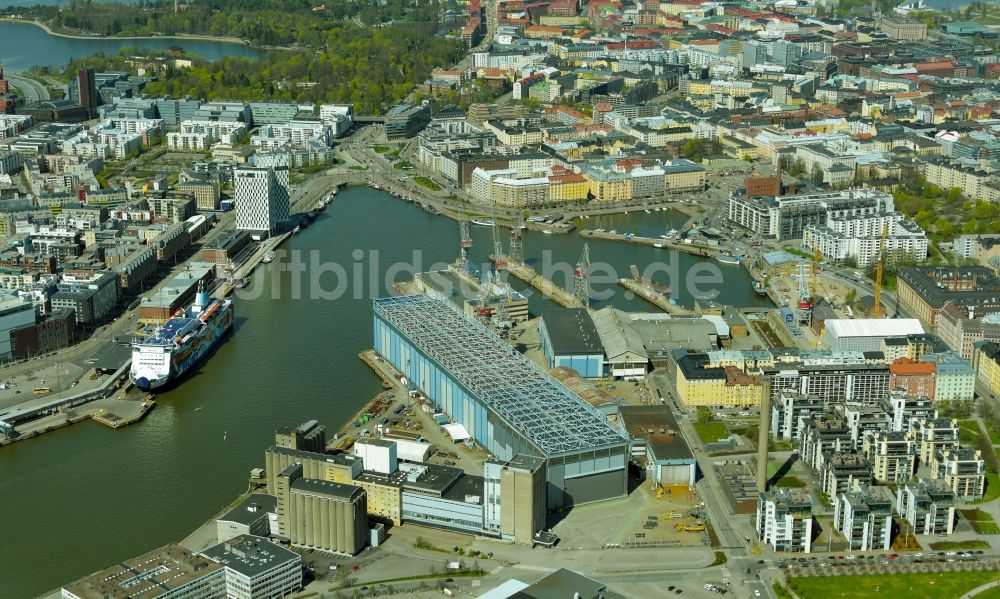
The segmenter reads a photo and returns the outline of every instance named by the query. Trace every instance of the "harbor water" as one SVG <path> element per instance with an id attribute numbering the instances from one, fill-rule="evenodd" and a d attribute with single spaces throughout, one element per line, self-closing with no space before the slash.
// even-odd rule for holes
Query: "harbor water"
<path id="1" fill-rule="evenodd" d="M 362 290 L 350 286 L 340 299 L 309 299 L 312 293 L 304 286 L 297 295 L 287 272 L 273 284 L 271 272 L 282 260 L 258 269 L 249 291 L 260 291 L 258 299 L 235 298 L 236 331 L 180 386 L 157 396 L 158 405 L 142 423 L 114 431 L 89 421 L 0 449 L 0 496 L 2 500 L 4 542 L 0 544 L 0 562 L 5 568 L 3 597 L 31 597 L 96 570 L 170 542 L 179 541 L 245 490 L 250 469 L 262 465 L 263 449 L 273 441 L 274 428 L 314 418 L 332 428 L 340 426 L 382 388 L 356 354 L 372 344 L 371 298 L 390 292 L 381 274 L 395 265 L 415 262 L 414 249 L 420 249 L 423 268 L 453 260 L 458 253 L 458 224 L 366 187 L 344 190 L 311 226 L 291 238 L 281 249 L 301 252 L 302 261 L 338 262 L 351 274 L 359 262 L 367 273 L 373 251 L 378 250 L 378 276 L 364 279 Z M 595 240 L 589 242 L 592 262 L 606 262 L 626 277 L 630 263 L 642 267 L 668 252 L 645 246 Z M 525 231 L 524 251 L 537 264 L 542 251 L 551 250 L 554 262 L 576 263 L 584 243 L 577 233 L 561 236 Z M 741 267 L 717 266 L 725 275 L 720 301 L 741 305 L 765 305 L 751 290 L 747 273 Z M 659 230 L 685 222 L 682 214 L 667 212 L 609 218 L 600 226 L 641 226 Z M 491 249 L 492 228 L 472 226 L 472 262 L 485 262 Z M 610 303 L 627 310 L 654 310 L 642 299 L 627 299 L 616 283 L 598 286 L 617 290 Z M 679 254 L 681 271 L 712 261 Z M 535 312 L 553 305 L 537 296 L 530 303 Z M 335 288 L 334 276 L 319 279 L 326 290 Z M 688 294 L 679 292 L 680 303 L 691 303 Z"/>
<path id="2" fill-rule="evenodd" d="M 125 48 L 135 47 L 141 50 L 165 50 L 174 46 L 182 47 L 186 52 L 214 61 L 228 56 L 253 58 L 265 55 L 263 51 L 238 43 L 199 39 L 169 38 L 131 39 L 99 38 L 70 38 L 51 35 L 40 28 L 28 23 L 0 22 L 0 40 L 4 41 L 0 49 L 0 61 L 6 70 L 13 72 L 25 70 L 33 66 L 44 66 L 63 67 L 73 59 L 99 53 L 115 55 Z"/>

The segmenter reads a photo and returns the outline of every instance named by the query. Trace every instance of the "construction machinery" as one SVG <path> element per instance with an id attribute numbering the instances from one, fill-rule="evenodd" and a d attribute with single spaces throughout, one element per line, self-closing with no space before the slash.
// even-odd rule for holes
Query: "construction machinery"
<path id="1" fill-rule="evenodd" d="M 515 225 L 511 230 L 510 237 L 508 258 L 511 263 L 524 263 L 523 250 L 523 240 L 520 225 Z"/>
<path id="2" fill-rule="evenodd" d="M 589 272 L 591 265 L 589 253 L 589 244 L 584 244 L 583 251 L 574 271 L 574 296 L 580 306 L 589 307 Z"/>
<path id="3" fill-rule="evenodd" d="M 472 246 L 473 242 L 471 238 L 469 222 L 468 220 L 459 220 L 460 234 L 460 255 L 459 260 L 460 264 L 468 264 L 468 254 L 469 250 Z"/>
<path id="4" fill-rule="evenodd" d="M 701 532 L 705 530 L 705 523 L 697 522 L 692 524 L 690 523 L 679 523 L 675 525 L 675 531 L 680 532 Z"/>
<path id="5" fill-rule="evenodd" d="M 675 511 L 669 512 L 663 512 L 660 517 L 663 520 L 671 520 L 680 518 L 681 514 Z"/>
<path id="6" fill-rule="evenodd" d="M 503 245 L 500 238 L 498 230 L 498 220 L 496 214 L 496 203 L 494 202 L 491 220 L 492 226 L 494 270 L 498 272 L 503 269 L 504 263 L 504 258 Z"/>
<path id="7" fill-rule="evenodd" d="M 812 304 L 814 307 L 818 301 L 817 292 L 819 278 L 820 262 L 822 261 L 823 257 L 817 245 L 814 244 L 813 249 L 811 268 L 810 293 Z"/>
<path id="8" fill-rule="evenodd" d="M 888 223 L 884 223 L 879 243 L 878 258 L 876 269 L 874 297 L 873 310 L 873 318 L 880 319 L 882 315 L 881 296 L 884 272 L 885 256 L 885 244 L 888 233 Z"/>
<path id="9" fill-rule="evenodd" d="M 798 300 L 796 306 L 796 313 L 797 323 L 801 325 L 808 325 L 811 321 L 811 317 L 813 305 L 813 299 L 810 294 L 809 287 L 806 277 L 804 262 L 799 262 L 799 270 L 797 278 L 798 288 Z"/>

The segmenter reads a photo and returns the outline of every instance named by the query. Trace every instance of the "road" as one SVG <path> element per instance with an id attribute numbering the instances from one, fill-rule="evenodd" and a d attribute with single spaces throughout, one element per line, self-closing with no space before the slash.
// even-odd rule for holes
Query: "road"
<path id="1" fill-rule="evenodd" d="M 748 516 L 736 514 L 729 509 L 729 502 L 723 495 L 723 485 L 714 468 L 713 461 L 703 449 L 699 438 L 691 422 L 682 410 L 676 409 L 672 405 L 668 408 L 674 413 L 683 437 L 687 440 L 697 461 L 702 477 L 695 485 L 719 542 L 719 548 L 726 554 L 733 584 L 741 583 L 744 588 L 735 596 L 742 597 L 770 597 L 774 594 L 766 583 L 765 571 L 772 568 L 767 561 L 751 555 L 746 544 L 753 536 Z M 651 382 L 662 397 L 673 400 L 672 389 L 666 376 L 662 374 L 650 375 Z"/>
<path id="2" fill-rule="evenodd" d="M 42 83 L 35 80 L 18 74 L 6 73 L 6 79 L 21 90 L 28 102 L 36 102 L 51 99 L 48 90 Z"/>

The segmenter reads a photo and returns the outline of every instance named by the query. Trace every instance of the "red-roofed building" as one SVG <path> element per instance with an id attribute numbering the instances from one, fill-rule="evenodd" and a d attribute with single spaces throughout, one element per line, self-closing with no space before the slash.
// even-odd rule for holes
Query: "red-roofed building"
<path id="1" fill-rule="evenodd" d="M 560 105 L 546 109 L 546 112 L 551 115 L 558 121 L 567 125 L 573 125 L 588 121 L 589 119 L 586 114 L 570 107 Z"/>
<path id="2" fill-rule="evenodd" d="M 932 75 L 944 77 L 949 77 L 954 76 L 955 68 L 955 63 L 951 60 L 941 59 L 939 60 L 914 63 L 913 67 L 917 70 L 918 74 L 925 75 Z"/>
<path id="3" fill-rule="evenodd" d="M 531 39 L 553 39 L 562 37 L 563 33 L 563 28 L 555 26 L 535 25 L 524 27 L 524 37 Z"/>
<path id="4" fill-rule="evenodd" d="M 467 43 L 470 48 L 477 45 L 481 39 L 483 34 L 483 28 L 481 18 L 478 14 L 471 17 L 470 18 L 467 24 L 460 32 L 460 37 Z"/>
<path id="5" fill-rule="evenodd" d="M 763 16 L 766 18 L 781 21 L 787 23 L 796 23 L 798 19 L 795 16 L 781 13 L 769 13 Z"/>
<path id="6" fill-rule="evenodd" d="M 659 43 L 649 40 L 636 40 L 627 42 L 627 48 L 632 50 L 645 49 L 651 49 L 659 47 Z M 626 46 L 625 42 L 608 43 L 605 47 L 609 50 L 624 50 Z"/>
<path id="7" fill-rule="evenodd" d="M 715 32 L 730 37 L 734 34 L 736 30 L 730 28 L 722 25 L 712 23 L 714 24 L 708 24 L 705 28 L 706 30 Z"/>
<path id="8" fill-rule="evenodd" d="M 934 400 L 936 383 L 936 363 L 917 361 L 904 357 L 896 360 L 889 365 L 890 378 L 889 383 L 890 390 L 903 389 L 906 395 L 916 397 L 926 397 Z"/>
<path id="9" fill-rule="evenodd" d="M 510 80 L 512 77 L 512 71 L 504 69 L 482 67 L 476 70 L 476 77 L 480 79 L 489 80 Z"/>
<path id="10" fill-rule="evenodd" d="M 978 107 L 973 107 L 968 110 L 968 117 L 971 119 L 985 119 L 990 117 L 993 113 L 993 109 L 987 106 L 976 106 Z"/>
<path id="11" fill-rule="evenodd" d="M 554 0 L 549 6 L 547 14 L 551 16 L 572 16 L 576 15 L 577 6 L 575 0 Z"/>

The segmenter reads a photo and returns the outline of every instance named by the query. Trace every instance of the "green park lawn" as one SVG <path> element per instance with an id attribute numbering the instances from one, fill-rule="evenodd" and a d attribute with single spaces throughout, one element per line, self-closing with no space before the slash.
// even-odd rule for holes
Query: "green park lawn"
<path id="1" fill-rule="evenodd" d="M 953 542 L 947 541 L 942 542 L 930 543 L 929 548 L 938 551 L 945 551 L 986 550 L 990 548 L 989 542 L 981 540 L 968 540 L 966 541 L 957 541 Z"/>
<path id="2" fill-rule="evenodd" d="M 894 599 L 902 597 L 911 597 L 915 599 L 957 599 L 969 590 L 1000 578 L 1000 572 L 959 572 L 856 576 L 806 577 L 793 579 L 789 586 L 802 599 L 869 599 L 879 597 Z"/>
<path id="3" fill-rule="evenodd" d="M 971 445 L 975 443 L 980 432 L 980 430 L 977 420 L 959 420 L 960 434 L 960 440 L 963 445 Z"/>
<path id="4" fill-rule="evenodd" d="M 709 443 L 714 442 L 728 438 L 729 434 L 727 429 L 722 422 L 711 421 L 703 423 L 695 423 L 694 426 L 703 443 Z"/>
<path id="5" fill-rule="evenodd" d="M 968 510 L 960 510 L 961 515 L 967 519 L 977 533 L 984 534 L 996 534 L 1000 533 L 1000 529 L 990 514 L 978 509 L 970 509 Z"/>
<path id="6" fill-rule="evenodd" d="M 417 176 L 413 178 L 414 182 L 432 191 L 438 191 L 442 188 L 434 182 L 427 178 L 422 176 Z"/>

